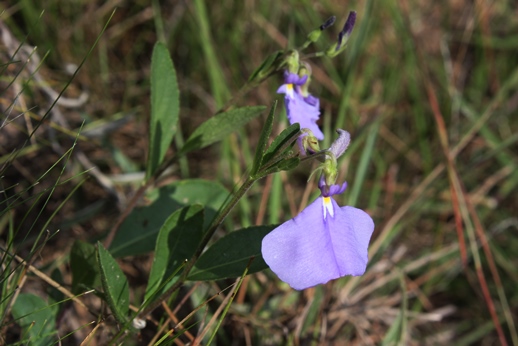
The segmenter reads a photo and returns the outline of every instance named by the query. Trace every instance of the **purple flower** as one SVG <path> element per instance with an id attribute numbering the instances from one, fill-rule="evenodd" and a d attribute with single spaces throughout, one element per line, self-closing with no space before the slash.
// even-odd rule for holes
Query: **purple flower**
<path id="1" fill-rule="evenodd" d="M 347 186 L 345 182 L 343 185 L 331 185 L 322 190 L 322 196 L 319 197 L 294 218 L 284 223 L 265 236 L 262 242 L 262 254 L 265 261 L 273 272 L 277 274 L 280 279 L 288 283 L 292 288 L 300 290 L 330 281 L 348 275 L 359 276 L 365 272 L 368 259 L 368 244 L 374 229 L 374 224 L 372 218 L 362 210 L 350 206 L 340 207 L 331 196 L 343 192 Z M 320 182 L 321 188 L 326 185 Z"/>
<path id="2" fill-rule="evenodd" d="M 296 73 L 290 73 L 286 71 L 284 75 L 284 79 L 285 83 L 276 92 L 285 94 L 285 102 L 289 124 L 299 123 L 301 128 L 307 128 L 311 130 L 316 138 L 320 140 L 324 140 L 324 136 L 316 123 L 320 115 L 320 110 L 319 99 L 309 94 L 307 96 L 303 96 L 299 87 L 306 83 L 308 76 L 299 77 Z"/>

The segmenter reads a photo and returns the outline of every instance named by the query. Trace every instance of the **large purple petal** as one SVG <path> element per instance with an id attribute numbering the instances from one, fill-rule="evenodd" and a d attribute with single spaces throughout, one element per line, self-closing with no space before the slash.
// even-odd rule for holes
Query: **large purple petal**
<path id="1" fill-rule="evenodd" d="M 299 290 L 325 283 L 340 276 L 336 263 L 330 235 L 324 223 L 322 207 L 322 197 L 319 197 L 294 218 L 284 223 L 265 236 L 262 242 L 262 254 L 265 261 L 281 280 L 286 282 L 293 288 Z"/>
<path id="2" fill-rule="evenodd" d="M 331 198 L 319 197 L 295 218 L 284 223 L 267 235 L 262 241 L 262 252 L 264 260 L 277 275 L 295 289 L 303 289 L 327 282 L 346 275 L 362 275 L 365 271 L 368 258 L 368 244 L 374 228 L 373 220 L 364 212 L 352 207 L 341 207 Z"/>

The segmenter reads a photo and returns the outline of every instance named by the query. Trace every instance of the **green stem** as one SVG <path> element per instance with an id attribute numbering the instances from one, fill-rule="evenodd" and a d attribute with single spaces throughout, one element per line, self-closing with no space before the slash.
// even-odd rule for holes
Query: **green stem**
<path id="1" fill-rule="evenodd" d="M 213 220 L 204 235 L 197 249 L 189 261 L 188 261 L 182 274 L 178 281 L 176 282 L 154 302 L 144 309 L 139 315 L 143 319 L 154 310 L 166 299 L 174 292 L 180 288 L 186 280 L 191 270 L 198 259 L 218 228 L 231 211 L 248 190 L 257 180 L 257 178 L 249 176 L 245 182 L 241 186 L 238 191 L 236 191 L 228 202 Z"/>

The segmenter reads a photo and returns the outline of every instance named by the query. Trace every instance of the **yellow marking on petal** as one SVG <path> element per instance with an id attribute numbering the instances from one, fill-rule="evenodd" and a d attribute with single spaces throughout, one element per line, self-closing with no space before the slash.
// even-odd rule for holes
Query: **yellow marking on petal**
<path id="1" fill-rule="evenodd" d="M 287 84 L 286 87 L 286 94 L 287 94 L 289 98 L 294 98 L 294 85 L 292 84 Z"/>
<path id="2" fill-rule="evenodd" d="M 328 212 L 331 217 L 334 217 L 334 211 L 332 202 L 330 197 L 323 197 L 323 207 L 324 219 L 326 219 L 327 215 Z"/>

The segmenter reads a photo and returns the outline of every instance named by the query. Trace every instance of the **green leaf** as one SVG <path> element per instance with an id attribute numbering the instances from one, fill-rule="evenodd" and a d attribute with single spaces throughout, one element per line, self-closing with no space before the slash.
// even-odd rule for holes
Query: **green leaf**
<path id="1" fill-rule="evenodd" d="M 151 65 L 151 107 L 150 130 L 148 160 L 146 174 L 146 178 L 151 177 L 159 167 L 163 160 L 170 145 L 176 131 L 179 115 L 179 91 L 176 78 L 176 73 L 168 49 L 161 43 L 157 43 L 153 50 Z"/>
<path id="2" fill-rule="evenodd" d="M 95 246 L 89 243 L 78 240 L 76 240 L 73 245 L 70 254 L 70 265 L 72 273 L 72 291 L 74 294 L 78 294 L 86 290 L 100 285 L 100 275 L 96 255 L 96 250 Z"/>
<path id="3" fill-rule="evenodd" d="M 124 325 L 128 322 L 129 300 L 129 291 L 128 282 L 126 277 L 115 260 L 99 241 L 97 244 L 97 256 L 101 277 L 101 281 L 106 301 L 112 312 L 115 318 L 119 323 Z"/>
<path id="4" fill-rule="evenodd" d="M 200 149 L 221 140 L 255 117 L 262 113 L 267 108 L 263 106 L 256 106 L 252 107 L 244 107 L 217 114 L 212 117 L 200 125 L 190 136 L 179 153 L 184 154 L 191 151 Z"/>
<path id="5" fill-rule="evenodd" d="M 256 78 L 260 81 L 267 77 L 271 74 L 277 71 L 282 65 L 280 65 L 281 59 L 284 55 L 284 51 L 276 51 L 268 56 L 262 63 L 251 75 L 248 80 L 248 82 L 253 82 Z"/>
<path id="6" fill-rule="evenodd" d="M 173 284 L 175 280 L 170 280 L 180 267 L 183 262 L 191 258 L 198 246 L 203 236 L 204 211 L 202 205 L 195 205 L 183 208 L 173 213 L 165 222 L 161 228 L 157 238 L 154 259 L 149 278 L 148 286 L 146 290 L 146 300 L 155 294 L 160 294 L 164 292 Z"/>
<path id="7" fill-rule="evenodd" d="M 29 344 L 34 346 L 39 345 L 45 346 L 55 344 L 58 338 L 51 335 L 57 333 L 55 323 L 57 309 L 49 307 L 43 299 L 33 294 L 20 293 L 12 307 L 12 315 L 22 329 L 21 342 L 24 344 Z"/>
<path id="8" fill-rule="evenodd" d="M 271 134 L 273 126 L 274 116 L 277 104 L 277 99 L 271 107 L 270 112 L 263 127 L 259 141 L 257 147 L 254 159 L 253 166 L 250 173 L 251 176 L 254 176 L 260 168 L 269 138 Z"/>
<path id="9" fill-rule="evenodd" d="M 266 163 L 282 153 L 293 144 L 300 133 L 300 123 L 296 123 L 291 125 L 279 134 L 274 140 L 264 155 L 263 163 Z"/>
<path id="10" fill-rule="evenodd" d="M 292 157 L 292 158 L 285 160 L 282 161 L 276 166 L 279 171 L 284 171 L 282 170 L 288 171 L 286 170 L 291 170 L 298 166 L 300 162 L 300 158 L 298 157 Z"/>
<path id="11" fill-rule="evenodd" d="M 261 176 L 265 176 L 274 173 L 285 170 L 286 171 L 291 170 L 298 166 L 300 162 L 300 158 L 298 157 L 292 157 L 292 158 L 280 160 L 276 164 L 261 172 Z"/>
<path id="12" fill-rule="evenodd" d="M 175 210 L 188 205 L 200 204 L 205 206 L 205 222 L 204 227 L 206 228 L 228 196 L 228 192 L 221 184 L 200 179 L 178 181 L 151 191 L 146 196 L 147 206 L 135 208 L 121 226 L 114 238 L 109 249 L 114 257 L 128 256 L 146 253 L 154 250 L 158 233 L 164 222 Z"/>
<path id="13" fill-rule="evenodd" d="M 262 239 L 267 234 L 273 230 L 276 226 L 271 225 L 269 226 L 256 226 L 232 232 L 215 242 L 199 259 L 189 275 L 188 279 L 197 281 L 206 280 L 215 280 L 227 278 L 240 277 L 253 257 L 248 273 L 251 274 L 268 268 L 262 257 L 261 250 Z"/>

